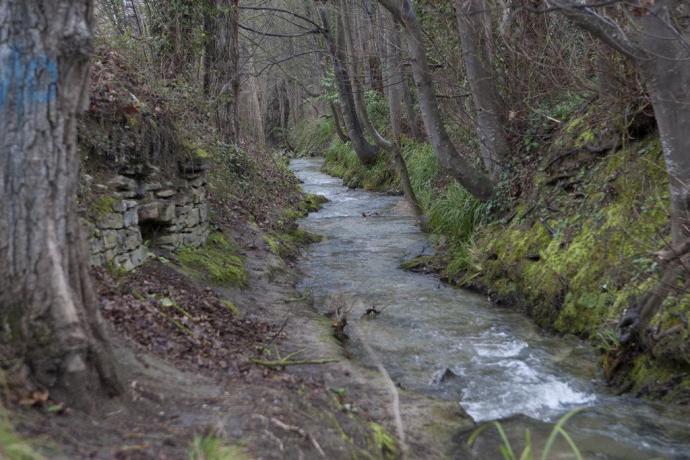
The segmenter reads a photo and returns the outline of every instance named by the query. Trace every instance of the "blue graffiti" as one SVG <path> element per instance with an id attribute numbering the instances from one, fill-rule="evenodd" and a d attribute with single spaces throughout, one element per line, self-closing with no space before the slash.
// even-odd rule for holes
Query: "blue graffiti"
<path id="1" fill-rule="evenodd" d="M 20 48 L 14 47 L 7 50 L 0 49 L 0 110 L 4 110 L 8 106 L 14 105 L 17 114 L 21 116 L 27 108 L 35 104 L 47 104 L 57 98 L 58 66 L 56 61 L 47 56 L 33 56 L 24 52 Z"/>

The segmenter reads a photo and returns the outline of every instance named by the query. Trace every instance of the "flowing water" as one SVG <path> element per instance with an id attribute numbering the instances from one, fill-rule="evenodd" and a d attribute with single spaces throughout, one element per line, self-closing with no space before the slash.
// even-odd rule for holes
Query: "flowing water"
<path id="1" fill-rule="evenodd" d="M 400 198 L 347 188 L 337 179 L 320 172 L 321 159 L 300 159 L 292 161 L 291 168 L 302 181 L 304 191 L 326 196 L 330 201 L 322 210 L 303 219 L 301 224 L 306 230 L 323 235 L 325 240 L 310 247 L 300 264 L 305 276 L 301 287 L 310 289 L 319 306 L 332 295 L 341 295 L 363 308 L 373 306 L 384 312 L 375 320 L 357 322 L 360 329 L 379 356 L 395 382 L 403 388 L 457 401 L 476 422 L 501 420 L 510 437 L 519 445 L 527 427 L 532 432 L 536 444 L 547 436 L 552 423 L 572 408 L 587 408 L 568 422 L 567 430 L 586 458 L 619 459 L 690 459 L 690 421 L 687 408 L 675 408 L 608 394 L 596 376 L 596 355 L 588 345 L 576 339 L 557 337 L 542 332 L 523 316 L 509 309 L 494 307 L 482 296 L 442 284 L 435 276 L 406 272 L 399 269 L 400 261 L 407 257 L 429 252 L 433 246 L 407 213 L 399 211 Z M 573 458 L 564 444 L 553 458 Z M 478 458 L 499 458 L 498 453 L 479 450 Z M 353 350 L 354 358 L 367 359 L 355 343 Z M 449 378 L 438 379 L 447 368 Z"/>

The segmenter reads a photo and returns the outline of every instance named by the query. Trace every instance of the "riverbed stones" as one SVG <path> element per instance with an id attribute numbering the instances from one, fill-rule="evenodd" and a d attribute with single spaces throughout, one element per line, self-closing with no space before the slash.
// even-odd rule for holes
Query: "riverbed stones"
<path id="1" fill-rule="evenodd" d="M 173 251 L 186 246 L 198 247 L 206 242 L 210 233 L 208 222 L 208 195 L 206 174 L 207 166 L 196 161 L 181 170 L 177 178 L 162 180 L 159 169 L 151 165 L 136 165 L 124 168 L 107 182 L 107 190 L 98 190 L 109 194 L 113 202 L 112 211 L 104 214 L 87 216 L 90 251 L 90 262 L 92 266 L 112 265 L 124 270 L 132 270 L 145 262 L 149 250 L 163 249 Z"/>

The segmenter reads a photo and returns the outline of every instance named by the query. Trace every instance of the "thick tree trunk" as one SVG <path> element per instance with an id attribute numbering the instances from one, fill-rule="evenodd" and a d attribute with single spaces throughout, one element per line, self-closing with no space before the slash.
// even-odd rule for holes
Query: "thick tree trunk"
<path id="1" fill-rule="evenodd" d="M 13 361 L 26 364 L 35 383 L 80 406 L 89 406 L 96 395 L 105 391 L 113 395 L 121 390 L 116 374 L 112 354 L 98 308 L 98 301 L 90 279 L 76 203 L 79 169 L 76 135 L 77 115 L 87 103 L 88 63 L 93 22 L 93 5 L 91 0 L 0 0 L 0 185 L 3 195 L 0 205 L 0 361 L 5 365 Z"/>
<path id="2" fill-rule="evenodd" d="M 662 8 L 658 14 L 640 18 L 641 29 L 640 40 L 642 48 L 651 55 L 651 59 L 642 59 L 639 64 L 651 99 L 662 143 L 666 166 L 670 181 L 672 225 L 672 237 L 674 246 L 680 246 L 690 235 L 690 54 L 687 43 L 690 38 L 690 34 L 687 29 L 681 39 L 669 25 L 673 23 L 670 12 Z"/>
<path id="3" fill-rule="evenodd" d="M 334 68 L 334 74 L 337 87 L 344 120 L 347 127 L 350 140 L 355 151 L 360 161 L 364 164 L 371 164 L 375 162 L 378 156 L 378 149 L 369 143 L 365 137 L 362 125 L 357 113 L 353 96 L 353 90 L 349 74 L 346 68 L 346 61 L 342 47 L 338 45 L 330 27 L 330 23 L 327 10 L 323 7 L 320 7 L 319 12 L 324 31 L 324 35 Z"/>
<path id="4" fill-rule="evenodd" d="M 452 143 L 443 123 L 436 99 L 436 95 L 430 73 L 423 41 L 422 33 L 410 0 L 402 0 L 402 9 L 398 0 L 378 0 L 384 7 L 389 10 L 396 20 L 402 24 L 406 32 L 411 55 L 413 72 L 420 100 L 422 116 L 428 134 L 440 163 L 467 191 L 480 200 L 489 200 L 493 194 L 493 184 L 490 178 L 482 172 L 475 168 L 464 158 L 457 151 Z"/>
<path id="5" fill-rule="evenodd" d="M 240 87 L 239 64 L 239 0 L 209 0 L 205 10 L 204 25 L 206 37 L 204 60 L 204 92 L 215 100 L 217 127 L 222 137 L 225 142 L 239 144 L 239 107 Z"/>
<path id="6" fill-rule="evenodd" d="M 489 10 L 484 0 L 455 0 L 456 13 L 465 69 L 472 95 L 476 112 L 476 128 L 480 144 L 481 156 L 485 167 L 494 181 L 498 180 L 505 168 L 506 160 L 509 155 L 509 146 L 506 135 L 504 110 L 501 103 L 496 83 L 495 73 L 492 67 L 484 37 L 486 21 L 490 21 Z"/>

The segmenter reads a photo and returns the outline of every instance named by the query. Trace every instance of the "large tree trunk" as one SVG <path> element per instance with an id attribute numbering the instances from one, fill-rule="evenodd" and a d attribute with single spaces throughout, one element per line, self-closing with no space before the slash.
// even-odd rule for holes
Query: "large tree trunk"
<path id="1" fill-rule="evenodd" d="M 206 38 L 204 61 L 204 87 L 205 93 L 213 98 L 216 112 L 217 127 L 222 137 L 225 142 L 239 144 L 239 107 L 240 87 L 239 64 L 239 0 L 209 0 L 205 12 L 204 23 Z"/>
<path id="2" fill-rule="evenodd" d="M 343 48 L 338 44 L 331 30 L 327 11 L 325 7 L 319 7 L 319 13 L 324 30 L 324 37 L 333 63 L 335 80 L 345 123 L 352 146 L 356 153 L 360 161 L 364 164 L 371 164 L 375 162 L 378 156 L 378 149 L 367 141 L 364 135 L 363 128 L 355 107 L 352 84 L 346 66 L 346 61 Z"/>
<path id="3" fill-rule="evenodd" d="M 405 29 L 412 62 L 413 71 L 421 106 L 422 117 L 429 136 L 440 163 L 467 191 L 480 200 L 488 200 L 493 195 L 493 184 L 490 178 L 482 172 L 475 168 L 464 158 L 458 152 L 452 142 L 445 128 L 436 99 L 436 95 L 429 69 L 421 29 L 419 25 L 411 2 L 407 0 L 400 2 L 396 0 L 378 0 Z"/>
<path id="4" fill-rule="evenodd" d="M 640 24 L 642 28 L 640 43 L 643 49 L 651 55 L 651 59 L 640 59 L 640 66 L 652 103 L 663 147 L 665 161 L 670 181 L 672 225 L 672 238 L 675 246 L 680 246 L 690 235 L 690 51 L 687 44 L 690 39 L 689 30 L 685 30 L 682 38 L 668 25 L 673 23 L 670 11 L 662 9 L 659 13 L 640 18 Z"/>
<path id="5" fill-rule="evenodd" d="M 88 406 L 95 396 L 105 391 L 113 395 L 121 390 L 115 371 L 113 358 L 98 308 L 98 301 L 89 276 L 76 202 L 79 171 L 79 159 L 76 143 L 77 115 L 87 103 L 88 61 L 90 55 L 93 20 L 92 0 L 0 0 L 0 188 L 3 194 L 0 207 L 0 359 L 3 365 L 15 362 L 26 365 L 34 382 L 77 405 Z"/>
<path id="6" fill-rule="evenodd" d="M 455 0 L 455 6 L 465 69 L 472 95 L 476 112 L 476 128 L 480 144 L 481 156 L 485 167 L 494 181 L 497 181 L 504 170 L 509 153 L 509 146 L 506 136 L 504 111 L 497 88 L 495 75 L 487 48 L 485 36 L 486 23 L 490 20 L 488 7 L 483 0 Z"/>

